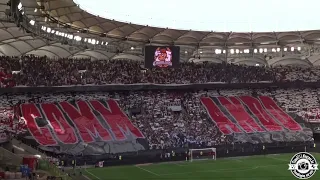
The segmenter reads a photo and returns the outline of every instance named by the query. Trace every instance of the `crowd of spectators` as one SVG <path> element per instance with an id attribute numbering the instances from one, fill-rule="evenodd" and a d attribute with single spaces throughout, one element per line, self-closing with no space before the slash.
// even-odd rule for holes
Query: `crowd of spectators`
<path id="1" fill-rule="evenodd" d="M 200 102 L 199 98 L 208 92 L 189 93 L 155 92 L 132 92 L 130 93 L 115 93 L 73 94 L 36 94 L 33 96 L 27 95 L 1 96 L 0 105 L 3 109 L 0 113 L 0 124 L 3 128 L 15 133 L 24 133 L 26 129 L 23 119 L 15 119 L 13 105 L 20 103 L 33 101 L 42 102 L 51 102 L 71 100 L 82 100 L 105 99 L 112 98 L 117 99 L 120 106 L 127 114 L 135 125 L 142 131 L 150 144 L 150 148 L 157 149 L 168 147 L 183 147 L 192 144 L 197 146 L 206 145 L 210 145 L 226 143 L 227 139 L 223 136 L 215 125 L 210 119 Z"/>
<path id="2" fill-rule="evenodd" d="M 191 92 L 131 92 L 114 94 L 106 93 L 84 94 L 54 94 L 12 95 L 0 96 L 0 129 L 18 133 L 26 132 L 26 127 L 22 119 L 16 119 L 13 108 L 17 103 L 37 100 L 41 102 L 63 101 L 74 99 L 99 99 L 114 98 L 119 100 L 119 104 L 125 111 L 133 122 L 146 136 L 151 148 L 180 147 L 191 143 L 201 145 L 212 145 L 226 143 L 232 141 L 227 137 L 223 136 L 208 116 L 206 110 L 201 104 L 199 97 L 204 96 L 233 96 L 259 94 L 272 96 L 285 111 L 294 113 L 306 119 L 320 120 L 319 116 L 314 116 L 319 110 L 319 90 L 306 89 L 302 90 L 257 90 L 253 92 L 249 90 L 231 90 Z M 109 60 L 93 61 L 89 59 L 50 59 L 46 57 L 38 57 L 29 55 L 20 57 L 0 57 L 0 77 L 1 87 L 24 86 L 48 86 L 81 85 L 125 84 L 144 83 L 171 84 L 205 83 L 210 82 L 241 83 L 259 82 L 308 81 L 315 82 L 320 78 L 320 68 L 316 67 L 309 68 L 289 67 L 268 67 L 227 64 L 203 63 L 199 64 L 193 63 L 181 63 L 178 69 L 143 69 L 143 62 L 128 60 Z"/>
<path id="3" fill-rule="evenodd" d="M 200 83 L 214 82 L 237 83 L 264 82 L 263 81 L 273 82 L 286 81 L 318 81 L 320 74 L 320 68 L 316 67 L 309 68 L 287 67 L 278 67 L 274 68 L 258 66 L 250 66 L 220 63 L 199 63 L 185 62 L 181 63 L 179 68 L 173 69 L 143 69 L 143 62 L 130 60 L 101 60 L 79 59 L 50 59 L 46 57 L 38 57 L 31 55 L 19 57 L 0 57 L 0 80 L 3 87 L 18 86 L 50 86 L 73 85 L 80 85 L 95 84 L 99 85 L 108 84 L 132 84 L 136 83 L 177 84 Z"/>
<path id="4" fill-rule="evenodd" d="M 209 117 L 206 110 L 200 101 L 200 97 L 205 96 L 230 96 L 253 95 L 266 95 L 274 98 L 285 111 L 296 114 L 302 117 L 307 121 L 311 119 L 309 116 L 311 111 L 320 110 L 318 97 L 320 94 L 320 90 L 316 89 L 301 89 L 283 90 L 280 89 L 276 90 L 232 90 L 185 92 L 157 91 L 159 92 L 149 91 L 121 92 L 117 93 L 74 93 L 54 94 L 12 95 L 0 96 L 0 105 L 2 108 L 0 112 L 0 122 L 3 128 L 15 133 L 23 133 L 27 131 L 23 120 L 16 119 L 14 106 L 16 104 L 27 102 L 55 102 L 75 100 L 84 100 L 105 99 L 112 98 L 117 100 L 120 106 L 127 114 L 131 120 L 143 133 L 147 139 L 151 148 L 157 149 L 168 147 L 183 147 L 191 144 L 200 145 L 215 145 L 219 144 L 230 143 L 232 140 L 222 134 Z M 312 117 L 314 121 L 320 121 L 319 115 Z"/>

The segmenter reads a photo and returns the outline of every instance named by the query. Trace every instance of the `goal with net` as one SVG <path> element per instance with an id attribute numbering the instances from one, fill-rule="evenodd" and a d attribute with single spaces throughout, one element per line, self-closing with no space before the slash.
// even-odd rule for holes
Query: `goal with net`
<path id="1" fill-rule="evenodd" d="M 216 148 L 205 148 L 203 149 L 189 149 L 189 154 L 190 152 L 189 159 L 191 162 L 193 161 L 200 160 L 209 160 L 211 159 L 216 160 Z"/>

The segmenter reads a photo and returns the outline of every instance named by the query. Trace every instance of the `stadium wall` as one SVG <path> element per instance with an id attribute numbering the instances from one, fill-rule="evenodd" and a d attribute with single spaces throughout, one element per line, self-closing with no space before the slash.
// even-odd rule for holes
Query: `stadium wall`
<path id="1" fill-rule="evenodd" d="M 197 90 L 234 89 L 252 89 L 275 88 L 320 88 L 320 83 L 316 82 L 302 82 L 298 81 L 296 82 L 291 82 L 277 83 L 269 82 L 247 83 L 227 83 L 217 82 L 213 83 L 191 84 L 151 84 L 147 83 L 143 84 L 123 84 L 115 85 L 113 84 L 98 86 L 93 85 L 79 86 L 41 87 L 19 87 L 19 86 L 11 88 L 0 88 L 0 94 L 29 93 L 48 93 L 53 92 L 57 93 L 66 92 L 103 92 L 122 91 L 159 90 Z"/>

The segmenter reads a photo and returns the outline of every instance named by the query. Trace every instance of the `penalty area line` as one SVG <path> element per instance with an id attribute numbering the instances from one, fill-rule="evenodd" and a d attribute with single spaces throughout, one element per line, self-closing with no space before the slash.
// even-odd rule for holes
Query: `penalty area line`
<path id="1" fill-rule="evenodd" d="M 101 179 L 92 173 L 88 171 L 85 169 L 86 172 L 95 178 L 99 180 L 101 180 Z M 90 179 L 91 179 L 91 178 L 90 177 Z"/>
<path id="2" fill-rule="evenodd" d="M 288 162 L 289 164 L 290 160 L 291 159 L 287 160 L 280 158 L 269 156 L 266 157 L 268 158 L 280 161 L 284 162 Z"/>
<path id="3" fill-rule="evenodd" d="M 176 173 L 160 174 L 160 176 L 163 176 L 178 175 L 190 174 L 197 173 L 211 173 L 215 172 L 216 173 L 220 173 L 224 172 L 226 173 L 230 172 L 228 173 L 237 172 L 242 172 L 254 170 L 259 168 L 263 168 L 277 166 L 282 165 L 284 164 L 274 164 L 272 165 L 256 166 L 252 167 L 240 168 L 239 169 L 235 168 L 222 169 L 210 170 L 197 171 L 189 172 Z"/>
<path id="4" fill-rule="evenodd" d="M 162 176 L 158 174 L 144 168 L 138 166 L 134 166 L 137 168 L 144 171 L 156 176 Z"/>

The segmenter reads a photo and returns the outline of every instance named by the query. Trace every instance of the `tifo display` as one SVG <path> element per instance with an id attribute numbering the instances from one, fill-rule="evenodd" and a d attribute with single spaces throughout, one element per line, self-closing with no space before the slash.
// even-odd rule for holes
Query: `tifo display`
<path id="1" fill-rule="evenodd" d="M 208 147 L 215 147 L 225 144 L 236 143 L 242 144 L 249 142 L 254 144 L 280 142 L 311 142 L 312 132 L 304 123 L 303 119 L 298 123 L 299 118 L 309 118 L 303 114 L 303 109 L 299 109 L 299 116 L 287 112 L 293 109 L 291 105 L 297 103 L 281 96 L 285 93 L 281 91 L 275 91 L 267 93 L 262 89 L 253 91 L 256 95 L 252 97 L 253 92 L 240 90 L 236 91 L 184 91 L 166 92 L 140 91 L 109 93 L 105 92 L 89 93 L 57 93 L 53 94 L 13 95 L 1 96 L 2 116 L 17 120 L 14 125 L 8 120 L 3 122 L 3 126 L 11 131 L 21 135 L 23 139 L 31 143 L 31 141 L 40 149 L 47 151 L 68 154 L 84 155 L 114 153 L 120 153 L 171 148 L 186 147 L 194 149 L 191 160 L 207 158 L 215 159 L 217 154 L 211 153 L 214 149 L 202 149 Z M 317 95 L 311 96 L 311 89 L 305 93 L 311 98 L 305 101 L 317 105 Z M 290 99 L 299 95 L 290 96 L 294 91 L 287 91 Z M 280 106 L 276 103 L 280 101 L 288 103 Z M 308 124 L 317 127 L 318 123 Z"/>

